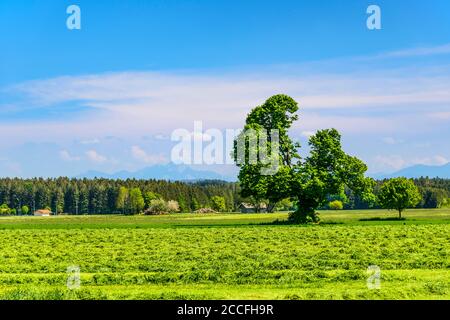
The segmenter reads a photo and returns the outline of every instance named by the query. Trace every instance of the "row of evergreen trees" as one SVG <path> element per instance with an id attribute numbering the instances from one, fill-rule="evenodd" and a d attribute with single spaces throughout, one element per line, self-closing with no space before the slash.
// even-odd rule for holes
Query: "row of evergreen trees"
<path id="1" fill-rule="evenodd" d="M 32 179 L 20 179 L 2 178 L 0 184 L 0 214 L 20 214 L 28 208 L 29 214 L 39 209 L 49 208 L 52 212 L 72 214 L 99 214 L 122 213 L 135 213 L 133 198 L 142 196 L 146 203 L 155 194 L 167 201 L 172 200 L 177 201 L 181 212 L 192 212 L 201 208 L 214 207 L 214 200 L 218 197 L 225 199 L 225 211 L 236 211 L 241 202 L 251 202 L 251 199 L 244 199 L 239 196 L 239 184 L 219 181 L 202 181 L 193 183 L 179 182 L 172 182 L 161 180 L 137 180 L 133 179 L 123 180 L 97 179 L 71 179 L 67 178 L 47 179 L 38 178 Z M 438 179 L 421 178 L 414 180 L 422 195 L 422 200 L 418 207 L 423 208 L 435 208 L 450 205 L 450 179 Z M 344 202 L 344 209 L 354 209 L 377 208 L 377 203 L 368 203 L 346 190 Z M 383 181 L 378 181 L 374 191 L 376 195 Z M 329 198 L 331 200 L 340 200 L 338 196 Z"/>
<path id="2" fill-rule="evenodd" d="M 125 180 L 93 179 L 71 179 L 67 178 L 47 179 L 38 178 L 34 179 L 15 179 L 5 178 L 0 180 L 0 205 L 5 205 L 20 214 L 24 206 L 28 207 L 31 213 L 39 209 L 49 208 L 55 213 L 82 214 L 133 213 L 132 202 L 133 194 L 139 193 L 144 197 L 150 193 L 156 194 L 166 200 L 173 200 L 178 202 L 181 212 L 191 212 L 203 207 L 211 207 L 213 196 L 219 196 L 225 199 L 226 210 L 233 211 L 241 200 L 238 194 L 238 186 L 235 184 L 217 181 L 213 181 L 194 183 L 172 182 L 161 180 L 137 180 L 133 179 Z M 125 201 L 120 201 L 125 188 L 127 194 Z"/>

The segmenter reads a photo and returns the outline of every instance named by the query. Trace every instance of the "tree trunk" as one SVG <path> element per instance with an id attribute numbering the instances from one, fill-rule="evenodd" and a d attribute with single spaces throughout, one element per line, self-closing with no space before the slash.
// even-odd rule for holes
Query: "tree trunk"
<path id="1" fill-rule="evenodd" d="M 269 203 L 267 206 L 267 213 L 273 213 L 276 203 Z"/>
<path id="2" fill-rule="evenodd" d="M 292 212 L 289 216 L 289 221 L 290 221 L 297 224 L 318 223 L 320 220 L 318 213 L 312 208 L 304 209 L 306 208 L 298 208 L 296 211 Z"/>

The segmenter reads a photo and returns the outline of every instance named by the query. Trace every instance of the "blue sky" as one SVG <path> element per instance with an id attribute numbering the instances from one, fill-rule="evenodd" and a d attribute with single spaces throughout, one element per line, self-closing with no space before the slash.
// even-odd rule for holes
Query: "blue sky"
<path id="1" fill-rule="evenodd" d="M 335 126 L 342 132 L 345 149 L 367 162 L 371 173 L 388 172 L 419 163 L 439 165 L 449 161 L 450 81 L 450 2 L 446 0 L 422 1 L 261 1 L 41 1 L 1 0 L 0 5 L 0 126 L 0 176 L 44 176 L 75 175 L 91 169 L 104 171 L 135 170 L 149 165 L 168 162 L 173 144 L 168 137 L 177 128 L 192 129 L 194 120 L 202 120 L 205 128 L 240 128 L 249 110 L 273 94 L 283 92 L 291 95 L 301 104 L 300 120 L 291 133 L 305 144 L 308 136 L 317 129 Z M 368 30 L 366 9 L 371 3 L 380 6 L 382 14 L 382 30 Z M 81 30 L 68 30 L 66 7 L 76 3 L 81 9 Z M 211 168 L 232 175 L 230 166 L 219 166 Z"/>

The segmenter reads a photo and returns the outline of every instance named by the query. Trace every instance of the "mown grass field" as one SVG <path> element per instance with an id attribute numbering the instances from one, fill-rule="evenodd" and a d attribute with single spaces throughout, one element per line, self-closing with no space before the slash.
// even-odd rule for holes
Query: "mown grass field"
<path id="1" fill-rule="evenodd" d="M 322 224 L 312 226 L 296 226 L 283 224 L 286 213 L 264 214 L 182 214 L 163 216 L 111 216 L 0 217 L 0 299 L 450 299 L 450 209 L 432 210 L 410 210 L 405 213 L 406 220 L 392 220 L 397 213 L 379 210 L 359 211 L 322 212 Z M 367 267 L 374 264 L 381 268 L 381 289 L 369 290 L 367 286 Z M 81 285 L 79 289 L 67 289 L 68 266 L 79 266 L 81 273 Z"/>

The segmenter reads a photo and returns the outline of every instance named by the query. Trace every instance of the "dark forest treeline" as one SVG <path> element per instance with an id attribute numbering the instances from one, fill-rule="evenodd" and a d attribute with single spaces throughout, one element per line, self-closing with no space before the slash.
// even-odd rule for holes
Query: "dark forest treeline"
<path id="1" fill-rule="evenodd" d="M 139 188 L 143 194 L 151 192 L 161 195 L 163 199 L 177 201 L 182 212 L 191 212 L 202 207 L 211 207 L 211 197 L 220 196 L 225 198 L 226 209 L 232 211 L 240 200 L 236 184 L 217 181 L 211 181 L 194 183 L 172 182 L 161 180 L 137 180 L 133 179 L 123 180 L 95 179 L 71 179 L 67 178 L 47 179 L 38 178 L 34 179 L 15 179 L 5 178 L 0 180 L 0 205 L 4 204 L 18 213 L 23 206 L 27 206 L 31 212 L 40 209 L 48 208 L 53 212 L 73 214 L 93 214 L 122 213 L 122 209 L 117 207 L 117 200 L 120 187 L 124 187 L 128 189 Z"/>
<path id="2" fill-rule="evenodd" d="M 174 200 L 178 202 L 182 212 L 191 212 L 200 208 L 212 206 L 211 199 L 214 195 L 225 198 L 226 211 L 236 211 L 239 204 L 244 200 L 239 195 L 239 187 L 237 183 L 230 183 L 219 181 L 204 181 L 192 183 L 182 182 L 172 182 L 161 180 L 145 180 L 73 179 L 66 178 L 48 179 L 37 178 L 33 179 L 20 179 L 2 178 L 0 182 L 0 204 L 11 208 L 14 213 L 20 213 L 23 206 L 27 206 L 31 213 L 35 210 L 47 208 L 54 212 L 73 214 L 99 214 L 122 213 L 122 209 L 117 207 L 117 200 L 120 187 L 124 187 L 128 189 L 139 188 L 142 193 L 153 192 L 160 195 L 166 200 Z M 414 179 L 422 195 L 422 202 L 417 206 L 423 208 L 434 208 L 449 205 L 450 191 L 450 179 L 428 178 Z M 344 209 L 355 209 L 378 208 L 378 203 L 367 203 L 346 190 L 346 198 L 344 202 Z M 378 181 L 374 191 L 376 195 L 384 181 Z"/>

